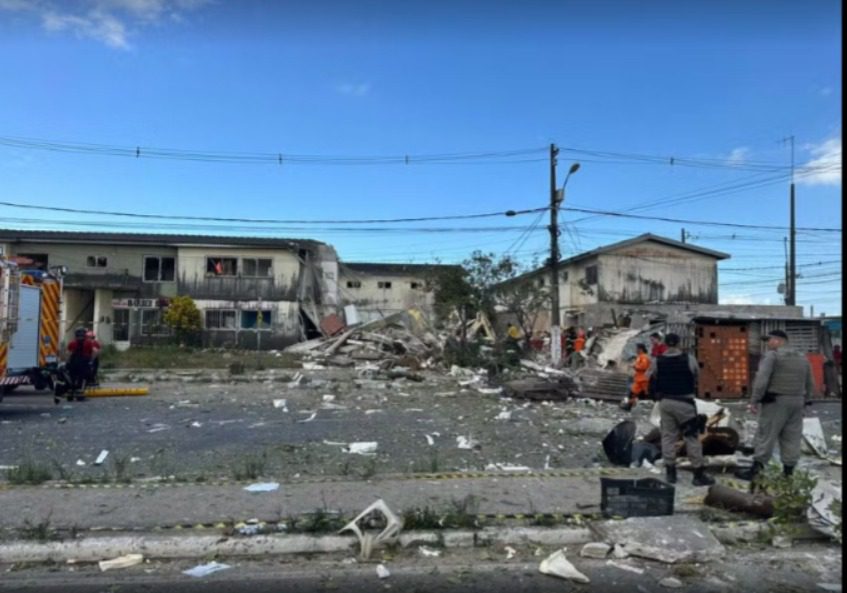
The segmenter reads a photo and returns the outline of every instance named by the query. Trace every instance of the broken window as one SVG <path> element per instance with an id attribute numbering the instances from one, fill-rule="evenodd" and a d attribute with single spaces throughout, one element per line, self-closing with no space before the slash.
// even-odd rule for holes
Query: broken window
<path id="1" fill-rule="evenodd" d="M 129 341 L 129 328 L 130 310 L 126 308 L 121 309 L 115 308 L 113 312 L 113 316 L 112 335 L 113 341 Z"/>
<path id="2" fill-rule="evenodd" d="M 18 253 L 17 256 L 20 260 L 29 260 L 27 261 L 22 261 L 18 264 L 25 269 L 37 269 L 46 271 L 48 267 L 48 254 L 38 254 L 34 253 L 30 254 L 24 253 Z"/>
<path id="3" fill-rule="evenodd" d="M 389 281 L 378 281 L 378 288 L 383 289 L 391 289 L 392 285 L 393 284 Z"/>
<path id="4" fill-rule="evenodd" d="M 423 286 L 424 285 L 420 282 L 418 282 L 412 281 L 410 284 L 411 289 L 415 290 L 417 289 L 421 289 Z"/>
<path id="5" fill-rule="evenodd" d="M 146 282 L 171 282 L 175 280 L 175 257 L 144 256 L 144 275 L 143 280 Z"/>
<path id="6" fill-rule="evenodd" d="M 347 289 L 348 288 L 361 288 L 362 285 L 360 281 L 356 280 L 351 280 L 346 282 Z"/>
<path id="7" fill-rule="evenodd" d="M 241 329 L 250 329 L 271 330 L 271 311 L 241 311 Z M 259 313 L 261 313 L 261 318 L 259 317 Z"/>
<path id="8" fill-rule="evenodd" d="M 141 309 L 141 334 L 147 336 L 164 335 L 168 335 L 169 333 L 168 327 L 162 321 L 162 309 Z"/>
<path id="9" fill-rule="evenodd" d="M 108 261 L 107 256 L 87 256 L 86 261 L 86 265 L 89 267 L 107 267 Z"/>
<path id="10" fill-rule="evenodd" d="M 236 328 L 236 310 L 224 310 L 205 310 L 205 325 L 207 329 L 214 330 L 230 330 Z"/>
<path id="11" fill-rule="evenodd" d="M 246 258 L 242 258 L 242 275 L 245 277 L 270 277 L 272 274 L 272 259 Z"/>
<path id="12" fill-rule="evenodd" d="M 560 271 L 560 279 L 565 282 L 567 282 L 569 278 L 568 271 L 566 270 L 562 271 Z"/>
<path id="13" fill-rule="evenodd" d="M 590 285 L 595 285 L 598 281 L 598 272 L 597 265 L 593 265 L 585 267 L 585 282 Z"/>
<path id="14" fill-rule="evenodd" d="M 220 276 L 235 276 L 237 273 L 237 258 L 213 257 L 207 257 L 206 271 L 207 275 Z"/>

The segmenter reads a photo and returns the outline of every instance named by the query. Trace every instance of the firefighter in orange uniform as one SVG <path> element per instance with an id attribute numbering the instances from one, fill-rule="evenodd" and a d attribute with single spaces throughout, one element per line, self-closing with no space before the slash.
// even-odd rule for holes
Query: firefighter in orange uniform
<path id="1" fill-rule="evenodd" d="M 646 345 L 639 342 L 636 346 L 637 353 L 635 362 L 633 364 L 634 376 L 630 391 L 629 397 L 620 405 L 624 410 L 629 411 L 637 404 L 638 399 L 647 399 L 649 392 L 649 370 L 651 366 L 651 360 L 647 353 L 647 349 Z"/>

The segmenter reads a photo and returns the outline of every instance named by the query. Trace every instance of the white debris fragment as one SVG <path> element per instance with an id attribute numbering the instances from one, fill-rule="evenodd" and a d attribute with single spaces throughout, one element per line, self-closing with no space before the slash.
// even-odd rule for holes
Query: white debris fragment
<path id="1" fill-rule="evenodd" d="M 516 554 L 516 550 L 510 546 L 505 546 L 504 550 L 507 554 L 506 560 L 509 560 L 513 558 Z"/>
<path id="2" fill-rule="evenodd" d="M 513 464 L 499 463 L 486 464 L 485 471 L 520 471 L 527 472 L 531 471 L 531 468 L 527 466 Z"/>
<path id="3" fill-rule="evenodd" d="M 624 559 L 629 557 L 629 553 L 625 549 L 624 547 L 619 544 L 615 544 L 615 545 L 612 551 L 612 555 L 617 559 Z"/>
<path id="4" fill-rule="evenodd" d="M 147 431 L 149 433 L 155 433 L 170 429 L 170 426 L 169 426 L 165 424 L 157 423 L 152 428 Z"/>
<path id="5" fill-rule="evenodd" d="M 326 395 L 322 395 L 322 401 L 325 402 L 331 402 L 335 400 L 337 396 L 330 394 L 324 394 Z"/>
<path id="6" fill-rule="evenodd" d="M 491 395 L 499 394 L 503 392 L 502 387 L 490 388 L 476 387 L 475 390 L 482 394 Z"/>
<path id="7" fill-rule="evenodd" d="M 820 419 L 816 417 L 807 417 L 803 419 L 803 437 L 805 442 L 812 451 L 815 454 L 825 460 L 829 455 L 826 441 Z"/>
<path id="8" fill-rule="evenodd" d="M 839 583 L 817 583 L 818 587 L 826 591 L 836 593 L 841 593 L 842 589 L 842 585 Z"/>
<path id="9" fill-rule="evenodd" d="M 102 572 L 112 569 L 116 569 L 125 568 L 139 564 L 143 561 L 143 554 L 129 554 L 109 560 L 101 561 L 97 564 Z"/>
<path id="10" fill-rule="evenodd" d="M 419 550 L 423 556 L 428 557 L 441 557 L 441 551 L 429 548 L 425 546 L 419 546 Z"/>
<path id="11" fill-rule="evenodd" d="M 305 423 L 313 421 L 316 417 L 317 415 L 317 411 L 313 412 L 312 413 L 308 418 L 296 421 L 299 423 Z"/>
<path id="12" fill-rule="evenodd" d="M 582 583 L 589 583 L 590 579 L 576 569 L 574 565 L 569 562 L 565 556 L 565 548 L 555 552 L 542 561 L 539 567 L 539 571 L 544 574 L 572 580 Z"/>
<path id="13" fill-rule="evenodd" d="M 76 461 L 76 465 L 81 467 L 86 465 L 85 461 L 81 460 L 83 459 L 79 459 Z"/>
<path id="14" fill-rule="evenodd" d="M 504 406 L 502 409 L 501 407 L 501 411 L 495 418 L 495 420 L 502 420 L 506 421 L 511 419 L 511 414 L 513 413 L 506 408 Z"/>
<path id="15" fill-rule="evenodd" d="M 544 470 L 548 470 L 551 469 L 550 462 L 550 458 L 552 457 L 548 454 L 545 459 Z"/>
<path id="16" fill-rule="evenodd" d="M 231 568 L 231 566 L 226 564 L 215 562 L 214 561 L 206 564 L 196 566 L 191 569 L 183 571 L 183 574 L 198 578 L 207 576 L 213 573 Z"/>
<path id="17" fill-rule="evenodd" d="M 191 423 L 190 426 L 193 427 L 197 428 L 202 427 L 202 424 L 199 422 L 195 421 Z"/>
<path id="18" fill-rule="evenodd" d="M 389 571 L 383 564 L 379 564 L 376 568 L 376 571 L 378 578 L 383 579 L 387 578 L 391 575 Z"/>
<path id="19" fill-rule="evenodd" d="M 662 579 L 659 584 L 664 587 L 669 588 L 679 588 L 683 587 L 683 583 L 678 579 L 674 577 L 667 577 Z"/>
<path id="20" fill-rule="evenodd" d="M 792 544 L 791 538 L 786 536 L 781 535 L 777 535 L 772 538 L 772 543 L 773 547 L 778 548 L 784 549 L 791 548 Z"/>
<path id="21" fill-rule="evenodd" d="M 311 362 L 305 361 L 301 363 L 304 370 L 319 370 L 324 369 L 327 367 L 315 362 Z"/>
<path id="22" fill-rule="evenodd" d="M 267 482 L 265 483 L 255 483 L 250 485 L 243 488 L 246 491 L 254 493 L 263 492 L 275 491 L 279 488 L 280 484 L 276 482 Z"/>
<path id="23" fill-rule="evenodd" d="M 370 455 L 375 454 L 378 447 L 378 442 L 354 442 L 347 445 L 344 450 L 347 453 L 365 455 Z"/>
<path id="24" fill-rule="evenodd" d="M 274 399 L 273 402 L 273 407 L 277 409 L 282 409 L 284 413 L 285 412 L 287 413 L 288 412 L 287 403 L 287 399 Z"/>
<path id="25" fill-rule="evenodd" d="M 462 436 L 458 436 L 456 439 L 458 448 L 463 449 L 470 450 L 475 448 L 478 446 L 478 442 L 474 440 L 469 436 L 468 437 Z"/>
<path id="26" fill-rule="evenodd" d="M 639 575 L 644 573 L 644 569 L 636 567 L 620 562 L 613 560 L 607 560 L 606 565 L 611 566 L 634 573 Z"/>
<path id="27" fill-rule="evenodd" d="M 94 465 L 100 465 L 104 462 L 107 457 L 109 453 L 108 450 L 101 450 L 100 454 L 98 456 L 94 462 Z"/>
<path id="28" fill-rule="evenodd" d="M 425 437 L 429 446 L 433 446 L 434 444 L 434 440 L 432 436 L 428 434 L 424 434 Z"/>

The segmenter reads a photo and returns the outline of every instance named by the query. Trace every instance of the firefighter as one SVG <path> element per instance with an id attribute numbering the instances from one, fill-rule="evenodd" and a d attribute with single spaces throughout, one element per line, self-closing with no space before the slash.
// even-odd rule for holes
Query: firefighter
<path id="1" fill-rule="evenodd" d="M 99 366 L 99 357 L 101 350 L 101 346 L 93 330 L 88 330 L 86 333 L 86 339 L 91 341 L 93 346 L 93 357 L 91 363 L 91 378 L 89 384 L 92 386 L 98 386 L 99 384 L 98 376 Z"/>
<path id="2" fill-rule="evenodd" d="M 778 442 L 784 476 L 791 476 L 800 457 L 805 406 L 810 405 L 815 388 L 810 365 L 805 356 L 788 345 L 788 336 L 783 330 L 773 330 L 766 336 L 768 351 L 760 362 L 754 381 L 749 411 L 758 414 L 758 427 L 754 441 L 755 448 L 753 465 L 749 469 L 739 470 L 734 474 L 740 479 L 754 480 L 771 458 L 775 446 Z"/>
<path id="3" fill-rule="evenodd" d="M 681 434 L 684 439 L 688 458 L 694 470 L 693 485 L 698 486 L 714 485 L 715 481 L 712 477 L 705 473 L 704 462 L 699 434 L 698 418 L 695 400 L 695 383 L 699 365 L 693 355 L 685 353 L 679 348 L 680 337 L 672 332 L 665 336 L 667 351 L 655 360 L 654 372 L 651 377 L 651 390 L 659 400 L 662 453 L 666 469 L 666 480 L 672 484 L 677 482 L 676 459 L 676 446 Z"/>
<path id="4" fill-rule="evenodd" d="M 649 370 L 651 366 L 651 360 L 647 354 L 647 349 L 646 345 L 639 342 L 636 346 L 637 353 L 635 362 L 633 364 L 634 378 L 630 390 L 629 397 L 620 405 L 624 410 L 629 411 L 637 404 L 638 399 L 647 399 L 649 391 Z"/>
<path id="5" fill-rule="evenodd" d="M 74 389 L 80 388 L 92 380 L 92 372 L 93 362 L 99 353 L 99 348 L 95 346 L 95 341 L 88 338 L 86 328 L 82 327 L 76 329 L 74 334 L 75 339 L 69 343 L 67 348 L 69 355 L 67 366 L 72 379 L 72 384 Z"/>

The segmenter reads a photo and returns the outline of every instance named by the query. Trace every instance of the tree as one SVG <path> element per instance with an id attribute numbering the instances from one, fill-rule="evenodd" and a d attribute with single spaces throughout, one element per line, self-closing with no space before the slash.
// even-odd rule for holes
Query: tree
<path id="1" fill-rule="evenodd" d="M 541 276 L 516 274 L 499 287 L 496 295 L 496 299 L 499 309 L 512 315 L 524 336 L 530 337 L 534 331 L 539 315 L 546 310 L 550 302 L 550 293 L 547 270 L 545 269 Z M 539 269 L 539 264 L 534 262 L 525 269 L 530 270 Z M 518 267 L 514 272 L 521 272 L 523 268 Z"/>
<path id="2" fill-rule="evenodd" d="M 195 341 L 202 327 L 202 318 L 200 312 L 192 298 L 188 296 L 177 296 L 171 300 L 169 305 L 164 315 L 164 321 L 174 332 L 181 345 Z"/>

